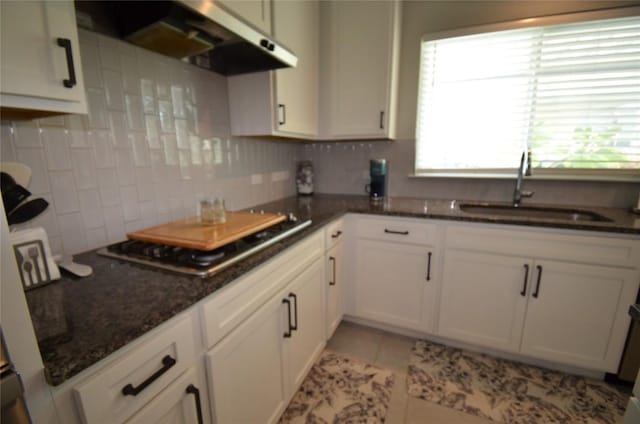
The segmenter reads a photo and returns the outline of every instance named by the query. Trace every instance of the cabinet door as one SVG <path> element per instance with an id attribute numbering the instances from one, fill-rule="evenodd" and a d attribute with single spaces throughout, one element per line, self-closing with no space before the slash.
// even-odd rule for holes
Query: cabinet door
<path id="1" fill-rule="evenodd" d="M 525 282 L 530 283 L 530 260 L 526 258 L 512 257 L 496 254 L 487 254 L 461 250 L 449 249 L 445 252 L 438 334 L 442 336 L 506 351 L 519 351 L 523 321 L 527 302 L 527 294 L 530 284 L 525 288 Z"/>
<path id="2" fill-rule="evenodd" d="M 31 106 L 35 109 L 48 110 L 55 110 L 49 102 L 54 101 L 71 102 L 60 108 L 61 112 L 68 112 L 86 113 L 86 105 L 74 6 L 72 1 L 39 2 L 33 1 L 2 1 L 0 5 L 1 10 L 0 41 L 1 45 L 0 80 L 3 107 L 24 108 Z M 68 66 L 66 48 L 58 45 L 58 37 L 68 41 L 72 60 Z M 75 82 L 67 87 L 63 81 L 70 78 L 70 65 L 75 72 Z M 25 103 L 30 99 L 32 103 Z"/>
<path id="3" fill-rule="evenodd" d="M 288 379 L 290 383 L 289 393 L 297 389 L 302 382 L 307 373 L 324 347 L 325 339 L 324 265 L 322 260 L 318 260 L 292 281 L 285 295 L 291 300 L 293 324 L 296 328 L 290 338 L 285 339 L 288 365 Z"/>
<path id="4" fill-rule="evenodd" d="M 428 253 L 434 249 L 427 246 L 420 246 L 363 239 L 359 239 L 357 246 L 356 271 L 356 309 L 358 316 L 402 327 L 421 330 L 424 297 L 428 285 L 434 283 L 427 280 L 429 262 Z"/>
<path id="5" fill-rule="evenodd" d="M 554 261 L 536 261 L 527 311 L 522 342 L 522 353 L 541 358 L 609 372 L 616 372 L 628 330 L 629 318 L 627 314 L 628 305 L 635 303 L 638 286 L 638 272 L 633 270 L 609 267 L 566 263 Z"/>
<path id="6" fill-rule="evenodd" d="M 215 416 L 214 422 L 221 424 L 248 423 L 274 423 L 286 406 L 286 390 L 284 376 L 283 336 L 284 332 L 285 307 L 280 296 L 276 296 L 213 348 L 207 356 L 210 375 L 209 377 L 211 402 Z"/>
<path id="7" fill-rule="evenodd" d="M 128 424 L 145 424 L 149 423 L 160 424 L 190 424 L 202 422 L 209 422 L 209 410 L 207 400 L 205 380 L 198 375 L 195 369 L 191 368 L 166 388 L 140 411 L 127 421 Z"/>
<path id="8" fill-rule="evenodd" d="M 325 283 L 327 290 L 327 340 L 331 337 L 340 323 L 344 314 L 345 288 L 344 271 L 343 273 L 344 266 L 343 243 L 339 242 L 327 252 L 326 259 L 326 274 Z"/>
<path id="9" fill-rule="evenodd" d="M 363 2 L 359 1 L 336 1 L 329 3 L 330 11 L 327 32 L 330 38 L 329 46 L 330 70 L 330 99 L 329 104 L 330 136 L 339 138 L 388 137 L 389 133 L 393 81 L 395 76 L 393 50 L 397 27 L 399 8 L 396 1 Z"/>
<path id="10" fill-rule="evenodd" d="M 304 1 L 274 0 L 274 35 L 276 39 L 292 50 L 298 56 L 298 65 L 294 68 L 275 70 L 277 110 L 276 119 L 276 128 L 280 131 L 310 135 L 318 135 L 318 73 L 319 59 L 318 55 L 319 35 L 319 5 L 317 1 Z"/>
<path id="11" fill-rule="evenodd" d="M 246 21 L 267 34 L 271 34 L 271 8 L 272 0 L 217 0 L 216 2 L 221 4 L 229 10 Z"/>

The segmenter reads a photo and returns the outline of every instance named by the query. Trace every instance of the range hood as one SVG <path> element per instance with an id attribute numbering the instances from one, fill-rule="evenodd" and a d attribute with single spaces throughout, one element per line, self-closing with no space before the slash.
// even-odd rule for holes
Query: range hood
<path id="1" fill-rule="evenodd" d="M 146 49 L 179 59 L 187 59 L 194 64 L 224 75 L 234 75 L 296 66 L 297 58 L 293 52 L 284 47 L 272 38 L 227 11 L 213 0 L 178 0 L 174 1 L 105 1 L 98 15 L 101 20 L 109 19 L 117 36 Z M 79 10 L 85 2 L 76 2 Z"/>

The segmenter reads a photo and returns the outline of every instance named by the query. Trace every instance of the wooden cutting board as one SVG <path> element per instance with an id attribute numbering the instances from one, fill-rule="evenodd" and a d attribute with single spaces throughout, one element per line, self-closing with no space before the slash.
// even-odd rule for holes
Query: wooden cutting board
<path id="1" fill-rule="evenodd" d="M 232 212 L 226 211 L 226 223 L 213 225 L 202 225 L 198 216 L 192 217 L 152 227 L 126 234 L 130 239 L 175 246 L 206 251 L 212 250 L 262 230 L 285 220 L 287 216 L 270 213 L 258 214 L 246 212 Z"/>

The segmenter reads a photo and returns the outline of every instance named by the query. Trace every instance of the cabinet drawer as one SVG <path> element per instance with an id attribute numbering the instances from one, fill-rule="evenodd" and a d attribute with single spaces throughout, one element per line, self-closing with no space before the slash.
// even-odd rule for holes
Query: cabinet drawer
<path id="1" fill-rule="evenodd" d="M 557 230 L 550 231 L 539 229 L 524 230 L 498 226 L 490 228 L 468 225 L 450 225 L 447 230 L 446 237 L 446 243 L 448 248 L 454 247 L 485 252 L 499 253 L 516 256 L 527 256 L 585 263 L 638 268 L 640 264 L 640 240 L 610 237 L 604 234 L 591 236 L 575 235 Z"/>
<path id="2" fill-rule="evenodd" d="M 343 240 L 344 236 L 344 219 L 338 219 L 328 224 L 325 228 L 325 249 L 329 250 L 335 246 L 338 243 Z"/>
<path id="3" fill-rule="evenodd" d="M 292 279 L 323 254 L 324 231 L 318 231 L 266 264 L 259 267 L 203 302 L 202 309 L 204 332 L 204 341 L 207 348 L 211 348 L 223 337 L 247 318 Z"/>
<path id="4" fill-rule="evenodd" d="M 87 380 L 72 389 L 82 418 L 85 423 L 120 423 L 127 419 L 166 387 L 192 364 L 195 359 L 194 324 L 191 314 L 178 319 L 178 321 L 147 339 L 140 340 L 138 346 L 127 352 Z M 131 394 L 123 394 L 124 390 Z"/>
<path id="5" fill-rule="evenodd" d="M 437 225 L 416 220 L 401 218 L 357 218 L 357 237 L 362 238 L 398 242 L 403 242 L 412 244 L 429 245 L 437 243 Z"/>

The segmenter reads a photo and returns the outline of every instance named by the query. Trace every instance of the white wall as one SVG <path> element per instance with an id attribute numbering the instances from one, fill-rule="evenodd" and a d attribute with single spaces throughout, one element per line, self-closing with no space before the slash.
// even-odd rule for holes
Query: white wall
<path id="1" fill-rule="evenodd" d="M 415 117 L 416 113 L 420 42 L 423 35 L 427 33 L 531 17 L 640 4 L 636 1 L 504 1 L 403 1 L 403 7 L 398 106 L 398 139 L 393 142 L 319 143 L 304 147 L 302 155 L 314 161 L 316 172 L 317 191 L 333 193 L 362 193 L 367 180 L 369 158 L 384 157 L 390 160 L 390 194 L 399 196 L 505 201 L 512 197 L 514 182 L 510 180 L 443 179 L 439 178 L 417 179 L 408 177 L 414 170 Z M 524 188 L 537 191 L 531 202 L 620 207 L 635 205 L 639 190 L 638 184 L 622 183 L 550 181 L 527 181 Z"/>
<path id="2" fill-rule="evenodd" d="M 44 197 L 51 205 L 44 214 L 24 226 L 43 226 L 47 232 L 54 253 L 72 254 L 124 239 L 127 232 L 195 214 L 197 198 L 206 195 L 219 195 L 225 198 L 228 209 L 234 210 L 295 194 L 294 175 L 298 146 L 290 143 L 230 137 L 226 78 L 181 62 L 155 54 L 122 42 L 80 30 L 81 55 L 90 111 L 89 117 L 70 115 L 30 121 L 2 122 L 0 160 L 24 162 L 33 169 L 33 179 L 28 189 L 37 197 Z M 251 185 L 251 174 L 262 174 L 262 184 Z"/>

